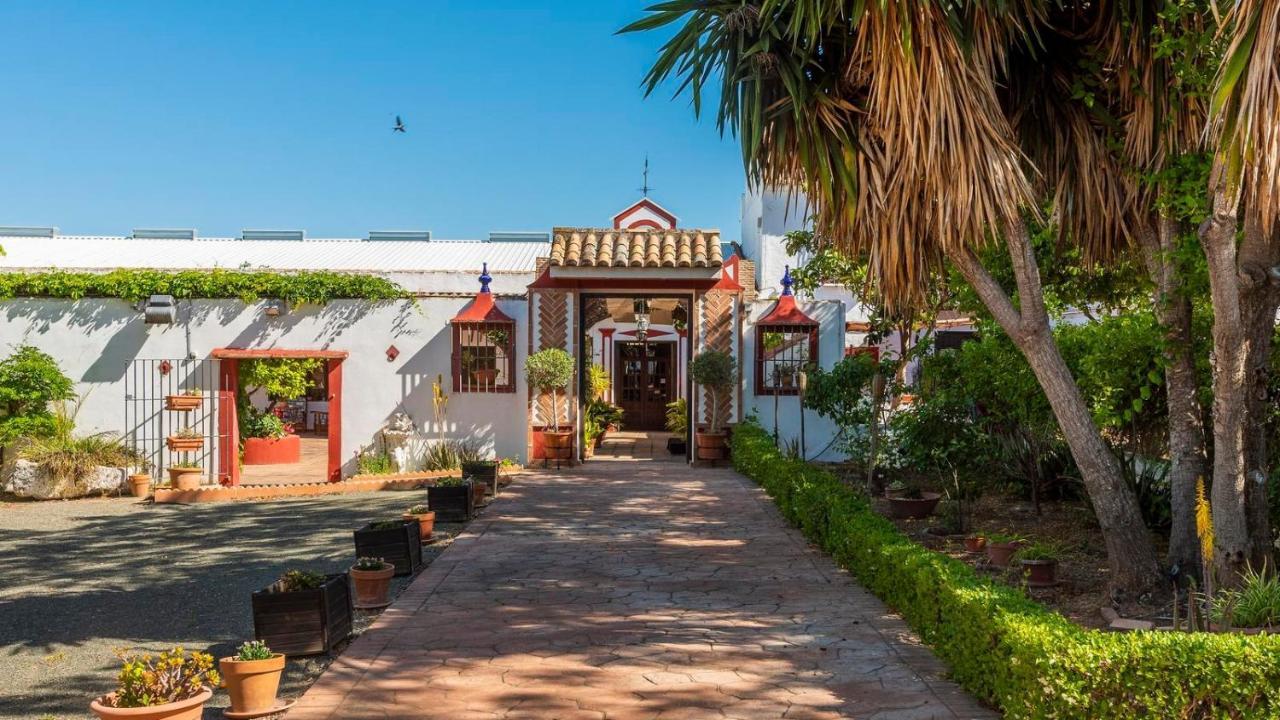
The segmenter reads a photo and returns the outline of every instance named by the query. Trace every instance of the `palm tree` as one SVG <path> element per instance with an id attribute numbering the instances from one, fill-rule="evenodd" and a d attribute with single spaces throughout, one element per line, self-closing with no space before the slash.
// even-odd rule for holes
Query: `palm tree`
<path id="1" fill-rule="evenodd" d="M 1124 483 L 1117 460 L 1100 435 L 1052 336 L 1025 217 L 1036 213 L 1038 189 L 998 84 L 1014 48 L 1033 46 L 1036 31 L 1046 24 L 1046 4 L 1031 1 L 950 3 L 901 0 L 852 5 L 834 0 L 669 0 L 623 31 L 647 30 L 684 22 L 662 49 L 646 80 L 650 93 L 672 77 L 681 79 L 677 92 L 690 92 L 697 113 L 709 83 L 719 81 L 718 125 L 739 135 L 748 176 L 752 182 L 796 188 L 812 200 L 817 230 L 851 253 L 868 253 L 871 283 L 889 307 L 912 305 L 924 294 L 928 276 L 945 260 L 958 269 L 1027 360 L 1050 402 L 1094 505 L 1108 551 L 1113 589 L 1137 594 L 1152 588 L 1159 578 L 1158 564 L 1132 492 Z M 998 243 L 1008 252 L 1016 282 L 1016 302 L 982 265 L 978 253 Z"/>
<path id="2" fill-rule="evenodd" d="M 1209 268 L 1210 295 L 1214 311 L 1213 340 L 1213 440 L 1214 452 L 1212 502 L 1215 533 L 1215 566 L 1222 584 L 1235 584 L 1246 567 L 1262 568 L 1269 556 L 1270 537 L 1266 499 L 1267 460 L 1265 426 L 1267 370 L 1280 299 L 1280 234 L 1276 219 L 1280 209 L 1280 0 L 1238 0 L 1224 20 L 1229 43 L 1216 79 L 1207 134 L 1214 156 L 1210 174 L 1211 214 L 1199 230 Z"/>

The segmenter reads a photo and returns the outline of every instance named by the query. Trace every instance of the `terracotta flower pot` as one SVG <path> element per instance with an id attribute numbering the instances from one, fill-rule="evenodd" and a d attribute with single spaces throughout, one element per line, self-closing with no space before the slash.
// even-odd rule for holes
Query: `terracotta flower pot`
<path id="1" fill-rule="evenodd" d="M 200 450 L 203 446 L 204 442 L 204 437 L 188 437 L 172 435 L 166 438 L 166 443 L 169 450 L 177 452 L 188 452 Z"/>
<path id="2" fill-rule="evenodd" d="M 556 431 L 542 430 L 544 452 L 547 458 L 566 460 L 572 457 L 573 439 L 573 430 Z"/>
<path id="3" fill-rule="evenodd" d="M 973 553 L 979 553 L 983 551 L 987 544 L 986 538 L 981 536 L 969 536 L 964 539 L 964 545 L 966 552 Z"/>
<path id="4" fill-rule="evenodd" d="M 697 431 L 695 437 L 698 460 L 716 461 L 725 459 L 727 455 L 727 433 L 721 432 L 716 433 Z"/>
<path id="5" fill-rule="evenodd" d="M 150 495 L 152 479 L 150 475 L 145 473 L 139 473 L 128 476 L 132 496 L 139 498 L 144 498 Z"/>
<path id="6" fill-rule="evenodd" d="M 104 704 L 108 698 L 114 697 L 114 693 L 92 700 L 90 710 L 103 720 L 123 719 L 134 720 L 201 720 L 205 703 L 212 697 L 212 690 L 206 687 L 198 695 L 177 702 L 141 708 L 115 708 Z"/>
<path id="7" fill-rule="evenodd" d="M 196 409 L 201 406 L 203 398 L 199 395 L 182 395 L 167 395 L 165 398 L 165 406 L 167 410 L 184 412 Z"/>
<path id="8" fill-rule="evenodd" d="M 473 504 L 478 507 L 486 503 L 487 489 L 485 483 L 476 482 L 472 482 Z"/>
<path id="9" fill-rule="evenodd" d="M 497 370 L 492 368 L 487 369 L 479 369 L 470 371 L 472 378 L 475 383 L 484 386 L 488 386 L 492 385 L 496 382 Z"/>
<path id="10" fill-rule="evenodd" d="M 170 477 L 170 483 L 173 489 L 178 490 L 198 490 L 202 484 L 203 474 L 203 468 L 171 468 L 168 469 Z"/>
<path id="11" fill-rule="evenodd" d="M 389 588 L 390 582 L 396 570 L 394 565 L 387 563 L 381 570 L 360 570 L 353 567 L 349 570 L 355 596 L 354 607 L 362 609 L 382 608 L 389 604 Z"/>
<path id="12" fill-rule="evenodd" d="M 1020 563 L 1026 574 L 1027 585 L 1031 587 L 1051 587 L 1057 584 L 1056 573 L 1057 561 L 1051 560 L 1021 560 Z"/>
<path id="13" fill-rule="evenodd" d="M 285 655 L 276 652 L 269 659 L 242 661 L 230 656 L 219 660 L 219 667 L 229 698 L 232 713 L 255 713 L 269 711 L 277 707 L 276 697 L 282 673 L 285 667 Z"/>
<path id="14" fill-rule="evenodd" d="M 933 513 L 941 498 L 940 493 L 922 492 L 920 498 L 910 498 L 889 496 L 890 516 L 897 519 L 920 519 L 928 517 Z"/>
<path id="15" fill-rule="evenodd" d="M 1001 543 L 993 542 L 989 540 L 986 546 L 987 557 L 991 565 L 1001 568 L 1009 567 L 1013 554 L 1024 544 L 1020 541 L 1006 542 Z"/>
<path id="16" fill-rule="evenodd" d="M 419 514 L 404 513 L 402 517 L 406 520 L 411 520 L 415 519 L 419 522 L 420 540 L 425 541 L 430 539 L 433 533 L 435 517 L 435 512 L 429 511 L 425 513 Z"/>

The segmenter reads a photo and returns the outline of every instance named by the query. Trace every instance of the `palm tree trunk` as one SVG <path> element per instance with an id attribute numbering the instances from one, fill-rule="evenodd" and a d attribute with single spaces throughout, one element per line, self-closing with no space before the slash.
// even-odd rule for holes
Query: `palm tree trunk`
<path id="1" fill-rule="evenodd" d="M 1260 570 L 1270 555 L 1270 531 L 1266 499 L 1266 448 L 1263 419 L 1265 410 L 1269 359 L 1280 287 L 1268 272 L 1280 265 L 1280 243 L 1274 233 L 1265 236 L 1254 219 L 1246 220 L 1243 239 L 1237 244 L 1237 220 L 1233 202 L 1221 187 L 1214 192 L 1214 214 L 1201 225 L 1200 234 L 1209 267 L 1210 292 L 1214 313 L 1213 336 L 1213 446 L 1214 450 L 1212 504 L 1215 535 L 1214 570 L 1220 587 L 1238 586 L 1242 571 L 1251 566 Z"/>
<path id="2" fill-rule="evenodd" d="M 1108 554 L 1113 598 L 1134 599 L 1153 590 L 1160 581 L 1159 566 L 1134 493 L 1124 481 L 1118 461 L 1101 436 L 1085 404 L 1082 395 L 1053 338 L 1044 302 L 1037 265 L 1024 223 L 1010 222 L 1004 235 L 1016 279 L 1019 303 L 1016 308 L 1006 293 L 969 250 L 954 250 L 948 255 L 1027 360 L 1042 387 L 1075 460 L 1099 522 Z"/>
<path id="3" fill-rule="evenodd" d="M 1139 244 L 1148 273 L 1153 283 L 1155 315 L 1165 337 L 1165 380 L 1168 414 L 1167 427 L 1170 468 L 1169 477 L 1171 512 L 1170 538 L 1166 561 L 1169 567 L 1178 569 L 1180 575 L 1200 576 L 1200 548 L 1195 523 L 1196 480 L 1208 475 L 1203 414 L 1198 397 L 1199 387 L 1192 344 L 1192 306 L 1183 284 L 1184 279 L 1173 259 L 1178 227 L 1175 219 L 1160 217 L 1139 238 Z"/>

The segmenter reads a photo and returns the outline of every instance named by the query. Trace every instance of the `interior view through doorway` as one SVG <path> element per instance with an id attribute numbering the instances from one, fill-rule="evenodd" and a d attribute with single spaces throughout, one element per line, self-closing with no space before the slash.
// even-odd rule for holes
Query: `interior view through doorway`
<path id="1" fill-rule="evenodd" d="M 582 295 L 580 326 L 583 330 L 578 359 L 582 386 L 583 447 L 587 458 L 618 458 L 684 462 L 688 460 L 687 428 L 691 387 L 687 371 L 692 349 L 688 332 L 691 297 L 640 294 L 623 296 Z M 608 378 L 601 388 L 591 378 Z M 620 423 L 606 422 L 621 412 Z M 612 413 L 597 409 L 612 405 Z M 587 434 L 592 436 L 591 448 L 587 448 Z"/>

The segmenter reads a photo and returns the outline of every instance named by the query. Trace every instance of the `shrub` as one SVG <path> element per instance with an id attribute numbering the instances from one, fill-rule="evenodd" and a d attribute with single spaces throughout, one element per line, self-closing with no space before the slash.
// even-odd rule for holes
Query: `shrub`
<path id="1" fill-rule="evenodd" d="M 293 591 L 315 589 L 321 587 L 324 583 L 326 578 L 323 574 L 312 571 L 296 570 L 288 570 L 279 579 L 285 591 Z"/>
<path id="2" fill-rule="evenodd" d="M 684 438 L 688 438 L 688 406 L 686 398 L 680 398 L 666 405 L 665 420 L 665 428 L 670 432 L 680 437 Z"/>
<path id="3" fill-rule="evenodd" d="M 546 348 L 526 358 L 525 371 L 528 384 L 540 393 L 551 393 L 553 408 L 552 417 L 552 426 L 554 431 L 559 431 L 559 395 L 568 385 L 573 378 L 574 364 L 572 357 L 560 348 Z"/>
<path id="4" fill-rule="evenodd" d="M 54 417 L 49 404 L 73 399 L 73 382 L 64 374 L 51 356 L 30 345 L 22 345 L 15 352 L 0 362 L 0 446 L 7 445 L 20 438 L 46 436 L 55 432 Z"/>
<path id="5" fill-rule="evenodd" d="M 703 350 L 690 364 L 689 371 L 693 380 L 711 393 L 709 432 L 716 433 L 720 431 L 721 420 L 719 410 L 721 396 L 732 389 L 736 375 L 733 359 L 726 353 L 714 350 Z"/>
<path id="6" fill-rule="evenodd" d="M 258 640 L 254 641 L 246 641 L 239 646 L 235 659 L 239 661 L 256 661 L 269 659 L 274 655 L 265 642 Z"/>
<path id="7" fill-rule="evenodd" d="M 112 433 L 98 433 L 87 435 L 77 435 L 74 431 L 77 406 L 72 410 L 66 402 L 59 404 L 52 415 L 49 434 L 30 438 L 20 447 L 19 456 L 42 467 L 53 477 L 69 483 L 78 483 L 95 471 L 98 466 L 115 467 L 138 467 L 146 464 L 146 459 L 140 452 L 124 444 L 118 436 Z"/>
<path id="8" fill-rule="evenodd" d="M 1248 569 L 1243 576 L 1243 585 L 1237 590 L 1224 590 L 1215 597 L 1210 612 L 1211 618 L 1217 623 L 1233 627 L 1245 628 L 1272 627 L 1280 625 L 1280 577 L 1274 573 L 1258 572 Z"/>
<path id="9" fill-rule="evenodd" d="M 1023 596 L 1017 589 L 981 577 L 968 565 L 917 545 L 869 507 L 868 500 L 823 469 L 782 456 L 761 426 L 749 420 L 734 430 L 732 456 L 736 468 L 762 485 L 790 521 L 899 613 L 951 668 L 952 677 L 969 691 L 999 706 L 1008 718 L 1031 720 L 1163 720 L 1167 718 L 1280 718 L 1280 637 L 1164 632 L 1107 633 L 1083 629 Z"/>
<path id="10" fill-rule="evenodd" d="M 221 678 L 213 668 L 213 659 L 211 655 L 197 652 L 187 653 L 179 646 L 156 657 L 147 655 L 123 657 L 124 663 L 118 677 L 118 686 L 109 706 L 120 708 L 136 708 L 149 707 L 181 701 L 198 695 L 206 685 L 216 686 Z"/>

